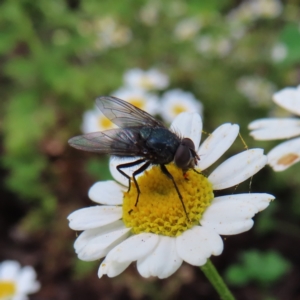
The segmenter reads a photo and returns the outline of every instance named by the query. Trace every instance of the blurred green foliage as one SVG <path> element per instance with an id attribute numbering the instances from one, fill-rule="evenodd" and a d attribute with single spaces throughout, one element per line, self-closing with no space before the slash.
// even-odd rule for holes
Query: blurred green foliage
<path id="1" fill-rule="evenodd" d="M 243 286 L 250 283 L 251 281 L 255 281 L 263 286 L 269 285 L 275 281 L 279 279 L 289 271 L 291 267 L 291 264 L 277 252 L 273 251 L 264 252 L 264 253 L 257 250 L 250 250 L 241 254 L 241 263 L 237 264 L 232 264 L 227 271 L 225 275 L 228 282 L 233 285 L 239 286 Z"/>
<path id="2" fill-rule="evenodd" d="M 179 88 L 192 92 L 204 104 L 204 131 L 211 132 L 223 122 L 238 123 L 248 147 L 266 147 L 266 153 L 275 144 L 264 142 L 257 142 L 248 136 L 247 126 L 252 120 L 273 114 L 278 115 L 282 113 L 271 101 L 266 105 L 259 105 L 260 97 L 258 93 L 258 104 L 253 105 L 237 88 L 237 81 L 243 76 L 258 76 L 272 82 L 278 90 L 287 86 L 299 85 L 300 41 L 299 21 L 300 11 L 297 1 L 286 0 L 281 11 L 276 17 L 259 17 L 236 22 L 230 13 L 242 2 L 229 0 L 223 1 L 186 1 L 182 0 L 168 1 L 107 1 L 87 0 L 52 1 L 6 0 L 0 4 L 0 42 L 1 83 L 0 90 L 2 97 L 0 104 L 2 151 L 1 164 L 7 171 L 6 186 L 33 208 L 23 223 L 29 231 L 47 228 L 57 212 L 58 200 L 69 201 L 72 197 L 61 187 L 67 182 L 64 171 L 67 167 L 60 161 L 69 160 L 90 175 L 95 180 L 111 178 L 105 162 L 85 156 L 83 166 L 71 157 L 75 152 L 68 147 L 67 140 L 80 132 L 82 113 L 93 106 L 94 98 L 99 95 L 106 95 L 120 87 L 125 70 L 138 67 L 144 69 L 156 67 L 170 76 L 171 88 Z M 293 220 L 299 217 L 299 165 L 295 165 L 284 174 L 275 174 L 269 170 L 255 176 L 252 189 L 259 192 L 268 192 L 277 196 L 278 202 L 286 201 L 285 212 L 275 209 L 261 228 L 262 234 L 274 230 L 279 212 L 281 217 Z M 244 284 L 252 280 L 269 283 L 277 279 L 288 270 L 289 264 L 276 253 L 262 254 L 256 251 L 243 254 L 242 263 L 229 269 L 228 277 L 233 284 Z M 99 22 L 106 18 L 112 18 L 123 28 L 130 29 L 131 37 L 128 42 L 120 45 L 99 40 Z M 199 20 L 201 26 L 194 36 L 186 38 L 175 37 L 174 30 L 179 22 L 189 18 Z M 277 44 L 283 44 L 287 53 L 282 59 L 272 59 L 272 51 Z M 228 156 L 242 150 L 243 144 L 237 141 L 228 152 Z M 78 263 L 75 271 L 87 269 Z"/>

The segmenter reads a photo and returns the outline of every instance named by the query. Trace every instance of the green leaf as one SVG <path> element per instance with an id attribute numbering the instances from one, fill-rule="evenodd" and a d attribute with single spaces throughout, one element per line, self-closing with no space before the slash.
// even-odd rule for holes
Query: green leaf
<path id="1" fill-rule="evenodd" d="M 258 282 L 263 285 L 267 285 L 281 278 L 285 274 L 287 273 L 291 266 L 291 265 L 288 261 L 275 251 L 264 252 L 264 253 L 257 250 L 250 250 L 241 254 L 241 263 L 235 264 L 229 267 L 225 275 L 228 281 L 233 285 L 242 286 L 248 284 L 252 281 Z"/>
<path id="2" fill-rule="evenodd" d="M 87 276 L 90 273 L 95 270 L 99 263 L 98 261 L 92 262 L 89 261 L 89 262 L 79 260 L 78 258 L 75 258 L 74 267 L 74 273 L 73 275 L 75 279 L 80 279 Z"/>

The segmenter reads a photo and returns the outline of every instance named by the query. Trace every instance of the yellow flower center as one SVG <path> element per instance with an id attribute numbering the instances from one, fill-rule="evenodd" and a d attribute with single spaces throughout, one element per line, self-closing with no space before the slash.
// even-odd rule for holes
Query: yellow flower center
<path id="1" fill-rule="evenodd" d="M 10 297 L 14 296 L 14 295 L 16 291 L 16 287 L 14 282 L 10 281 L 0 281 L 0 299 L 10 299 Z"/>
<path id="2" fill-rule="evenodd" d="M 142 76 L 140 79 L 140 86 L 145 89 L 152 89 L 153 87 L 153 83 L 149 77 L 147 76 Z"/>
<path id="3" fill-rule="evenodd" d="M 174 114 L 175 115 L 179 115 L 181 113 L 186 111 L 186 107 L 180 104 L 177 104 L 173 106 L 172 110 Z"/>
<path id="4" fill-rule="evenodd" d="M 106 129 L 111 129 L 113 127 L 113 123 L 107 118 L 104 116 L 102 116 L 98 118 L 98 123 L 101 129 L 102 127 L 104 131 Z"/>
<path id="5" fill-rule="evenodd" d="M 210 204 L 214 197 L 212 186 L 206 177 L 190 169 L 184 176 L 181 169 L 177 168 L 174 164 L 170 164 L 166 167 L 172 175 L 183 198 L 183 202 L 185 206 L 187 214 L 186 215 L 182 204 L 173 183 L 161 170 L 159 166 L 155 166 L 145 172 L 137 180 L 141 192 L 137 206 L 135 206 L 137 195 L 137 189 L 132 181 L 130 192 L 124 192 L 123 205 L 123 220 L 126 226 L 132 228 L 132 233 L 136 234 L 144 232 L 149 232 L 174 237 L 179 235 L 188 229 L 198 224 L 205 210 Z"/>
<path id="6" fill-rule="evenodd" d="M 145 100 L 143 98 L 137 97 L 130 97 L 128 100 L 129 103 L 141 109 L 144 109 L 145 104 Z"/>

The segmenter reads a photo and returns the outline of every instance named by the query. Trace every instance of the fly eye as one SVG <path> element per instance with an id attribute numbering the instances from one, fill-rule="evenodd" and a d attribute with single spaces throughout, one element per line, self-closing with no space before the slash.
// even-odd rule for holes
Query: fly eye
<path id="1" fill-rule="evenodd" d="M 194 156 L 195 148 L 194 144 L 192 140 L 188 138 L 184 138 L 178 148 L 175 154 L 174 159 L 175 164 L 180 168 L 181 168 L 185 170 L 189 168 L 194 167 Z"/>
<path id="2" fill-rule="evenodd" d="M 194 143 L 191 139 L 187 138 L 183 138 L 181 144 L 185 146 L 193 151 L 195 151 L 195 147 Z"/>

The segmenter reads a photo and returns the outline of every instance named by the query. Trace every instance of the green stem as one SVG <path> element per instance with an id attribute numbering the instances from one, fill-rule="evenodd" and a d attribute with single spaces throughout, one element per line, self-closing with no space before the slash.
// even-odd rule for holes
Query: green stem
<path id="1" fill-rule="evenodd" d="M 210 260 L 208 259 L 206 264 L 205 265 L 200 267 L 203 272 L 218 293 L 222 300 L 232 300 L 236 299 L 234 297 L 223 280 L 214 266 Z"/>

